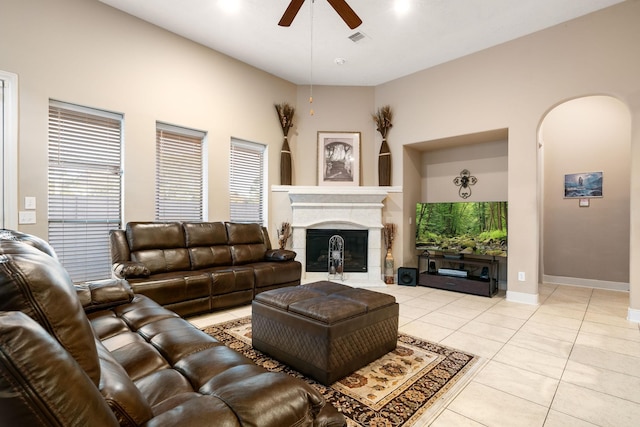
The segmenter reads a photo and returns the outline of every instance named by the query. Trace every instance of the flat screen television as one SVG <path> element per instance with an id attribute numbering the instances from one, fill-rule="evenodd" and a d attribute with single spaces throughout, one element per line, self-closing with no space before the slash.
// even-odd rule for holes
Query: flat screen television
<path id="1" fill-rule="evenodd" d="M 455 254 L 507 256 L 507 231 L 508 227 L 507 218 L 508 209 L 506 201 L 493 201 L 491 202 L 457 202 L 417 203 L 416 210 L 416 249 L 421 250 L 435 250 Z"/>

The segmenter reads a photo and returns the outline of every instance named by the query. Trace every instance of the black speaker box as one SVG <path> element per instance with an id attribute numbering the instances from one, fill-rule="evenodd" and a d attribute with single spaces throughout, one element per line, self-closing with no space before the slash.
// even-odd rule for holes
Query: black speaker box
<path id="1" fill-rule="evenodd" d="M 398 284 L 408 286 L 416 286 L 418 278 L 418 269 L 414 268 L 400 267 L 398 270 Z"/>

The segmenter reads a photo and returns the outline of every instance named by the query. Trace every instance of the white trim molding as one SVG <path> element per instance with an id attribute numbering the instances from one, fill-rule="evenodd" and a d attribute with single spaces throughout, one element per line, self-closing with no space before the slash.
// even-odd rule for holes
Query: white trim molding
<path id="1" fill-rule="evenodd" d="M 640 310 L 638 309 L 633 309 L 629 307 L 628 310 L 627 320 L 632 322 L 639 323 L 640 323 Z"/>
<path id="2" fill-rule="evenodd" d="M 621 291 L 629 291 L 630 287 L 630 284 L 625 282 L 616 282 L 599 280 L 579 278 L 558 276 L 543 275 L 543 283 L 554 284 L 578 286 L 585 287 Z"/>
<path id="3" fill-rule="evenodd" d="M 19 207 L 18 202 L 18 75 L 13 73 L 0 70 L 0 79 L 4 85 L 4 96 L 2 100 L 4 104 L 2 110 L 4 113 L 3 121 L 4 125 L 2 152 L 0 158 L 2 164 L 3 174 L 2 179 L 3 185 L 1 198 L 3 198 L 2 227 L 16 230 L 18 226 L 18 211 Z"/>
<path id="4" fill-rule="evenodd" d="M 510 302 L 532 305 L 539 305 L 539 293 L 533 294 L 511 291 L 507 290 L 506 295 L 506 300 Z"/>

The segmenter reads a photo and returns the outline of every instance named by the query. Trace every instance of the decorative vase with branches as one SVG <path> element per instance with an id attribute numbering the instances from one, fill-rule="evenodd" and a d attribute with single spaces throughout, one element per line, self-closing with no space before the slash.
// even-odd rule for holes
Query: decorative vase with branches
<path id="1" fill-rule="evenodd" d="M 392 126 L 392 121 L 393 115 L 389 104 L 379 108 L 377 113 L 371 115 L 376 125 L 377 130 L 382 135 L 382 143 L 380 149 L 378 161 L 379 186 L 391 186 L 391 153 L 386 139 L 389 130 Z"/>
<path id="2" fill-rule="evenodd" d="M 395 238 L 397 230 L 396 224 L 390 223 L 385 223 L 382 230 L 383 234 L 384 243 L 387 251 L 384 264 L 384 280 L 386 284 L 394 284 L 394 259 L 392 254 L 393 242 Z"/>
<path id="3" fill-rule="evenodd" d="M 285 249 L 287 242 L 289 239 L 291 235 L 291 228 L 290 223 L 286 222 L 282 222 L 281 226 L 277 230 L 277 235 L 280 249 Z"/>
<path id="4" fill-rule="evenodd" d="M 292 172 L 291 153 L 288 141 L 288 135 L 289 129 L 294 125 L 292 120 L 295 110 L 295 109 L 287 103 L 283 103 L 281 104 L 276 104 L 275 106 L 283 133 L 284 139 L 281 151 L 281 170 L 280 168 L 281 185 L 292 185 Z"/>

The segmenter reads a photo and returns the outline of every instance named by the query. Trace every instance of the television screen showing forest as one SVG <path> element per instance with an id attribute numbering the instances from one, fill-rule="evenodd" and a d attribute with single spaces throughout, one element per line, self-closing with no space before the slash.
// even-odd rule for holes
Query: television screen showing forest
<path id="1" fill-rule="evenodd" d="M 499 256 L 507 256 L 507 201 L 498 201 L 496 202 L 462 202 L 440 203 L 418 203 L 416 207 L 416 248 L 420 250 L 439 250 L 446 253 L 467 254 L 477 254 Z"/>

